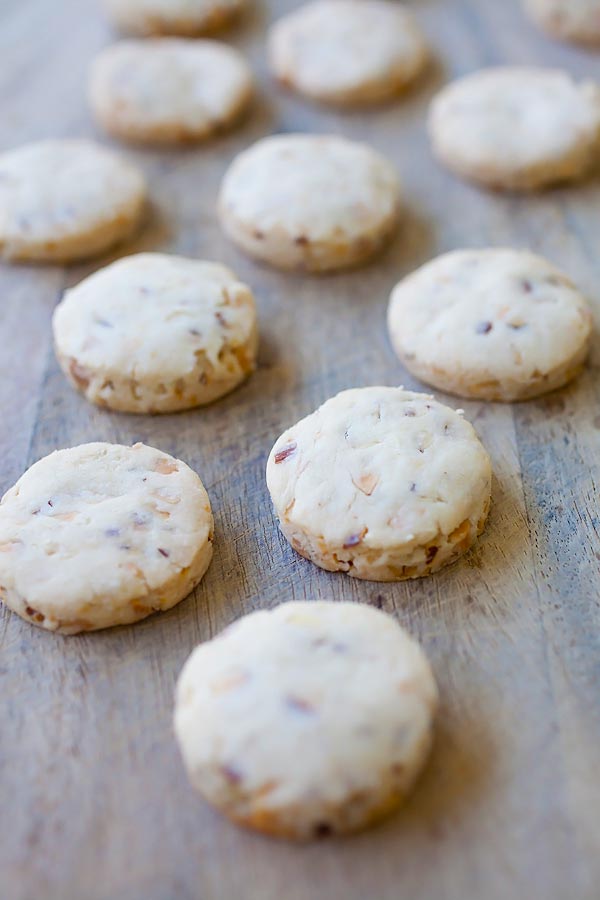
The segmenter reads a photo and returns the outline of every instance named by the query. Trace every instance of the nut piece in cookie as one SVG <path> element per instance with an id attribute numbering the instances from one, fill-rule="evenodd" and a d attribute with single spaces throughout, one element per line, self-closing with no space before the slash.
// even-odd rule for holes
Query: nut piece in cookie
<path id="1" fill-rule="evenodd" d="M 131 447 L 105 443 L 93 443 L 56 451 L 33 465 L 5 495 L 0 504 L 0 599 L 12 610 L 31 623 L 48 630 L 70 634 L 137 622 L 154 612 L 169 609 L 189 594 L 202 578 L 212 558 L 213 520 L 208 496 L 198 476 L 186 464 L 157 449 L 139 443 Z"/>
<path id="2" fill-rule="evenodd" d="M 376 581 L 391 581 L 420 577 L 437 571 L 466 552 L 483 529 L 490 504 L 491 463 L 472 426 L 458 413 L 435 401 L 431 396 L 391 387 L 373 387 L 343 391 L 286 431 L 274 444 L 267 465 L 267 484 L 283 534 L 298 553 L 328 571 L 341 571 L 357 578 Z"/>
<path id="3" fill-rule="evenodd" d="M 55 311 L 53 319 L 55 350 L 62 369 L 73 385 L 93 403 L 116 410 L 143 413 L 173 412 L 212 402 L 237 387 L 255 369 L 258 340 L 255 301 L 252 293 L 230 270 L 218 264 L 162 254 L 145 253 L 124 258 L 95 273 L 67 292 Z"/>
<path id="4" fill-rule="evenodd" d="M 393 290 L 388 311 L 388 325 L 391 341 L 398 356 L 410 372 L 425 382 L 449 393 L 488 400 L 518 401 L 541 395 L 564 385 L 581 371 L 588 351 L 592 320 L 589 304 L 569 278 L 544 259 L 529 252 L 502 248 L 455 251 L 438 257 L 402 280 Z"/>
<path id="5" fill-rule="evenodd" d="M 165 144 L 200 141 L 231 126 L 246 108 L 252 94 L 252 75 L 244 59 L 238 51 L 228 45 L 214 41 L 163 38 L 155 40 L 121 41 L 106 48 L 95 59 L 91 68 L 89 88 L 90 103 L 96 119 L 106 131 L 120 139 L 148 143 Z"/>
<path id="6" fill-rule="evenodd" d="M 336 105 L 367 105 L 391 99 L 401 93 L 422 71 L 429 55 L 422 35 L 411 13 L 397 3 L 389 0 L 316 0 L 300 7 L 277 21 L 269 33 L 269 58 L 272 71 L 279 82 L 315 100 Z"/>
<path id="7" fill-rule="evenodd" d="M 449 84 L 432 101 L 429 117 L 429 132 L 434 154 L 446 166 L 460 176 L 492 189 L 522 191 L 540 189 L 556 183 L 575 180 L 586 174 L 597 158 L 600 132 L 600 88 L 593 82 L 577 82 L 567 73 L 560 70 L 507 66 L 477 71 Z"/>
<path id="8" fill-rule="evenodd" d="M 359 830 L 396 809 L 412 786 L 427 757 L 431 743 L 432 720 L 437 704 L 437 690 L 431 669 L 422 650 L 390 616 L 366 605 L 337 602 L 293 602 L 245 616 L 212 640 L 200 645 L 190 656 L 177 682 L 175 730 L 190 780 L 206 800 L 237 823 L 279 837 L 304 840 Z"/>
<path id="9" fill-rule="evenodd" d="M 95 143 L 84 140 L 58 139 L 37 142 L 0 154 L 0 256 L 8 260 L 22 260 L 48 262 L 68 262 L 101 253 L 130 236 L 139 224 L 145 204 L 146 188 L 142 174 L 118 155 Z"/>
<path id="10" fill-rule="evenodd" d="M 387 240 L 397 224 L 400 204 L 400 187 L 396 173 L 389 162 L 368 146 L 335 136 L 295 134 L 271 136 L 256 143 L 237 157 L 226 172 L 221 188 L 218 207 L 221 224 L 227 235 L 250 256 L 279 268 L 323 272 L 354 266 L 371 259 Z"/>

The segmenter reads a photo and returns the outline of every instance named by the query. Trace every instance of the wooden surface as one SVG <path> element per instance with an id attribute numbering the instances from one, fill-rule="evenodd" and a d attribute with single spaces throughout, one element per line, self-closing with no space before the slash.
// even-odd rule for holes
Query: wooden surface
<path id="1" fill-rule="evenodd" d="M 68 269 L 3 267 L 0 274 L 2 344 L 0 488 L 7 489 L 28 465 L 53 449 L 91 440 L 145 441 L 182 458 L 199 472 L 210 494 L 217 523 L 214 562 L 197 592 L 170 612 L 129 627 L 69 639 L 36 630 L 4 610 L 0 615 L 0 896 L 5 900 L 386 900 L 553 900 L 599 898 L 600 871 L 600 649 L 598 501 L 600 419 L 597 345 L 586 373 L 571 387 L 542 400 L 512 407 L 447 401 L 466 410 L 492 455 L 495 471 L 494 500 L 488 528 L 472 554 L 449 570 L 419 582 L 380 586 L 325 573 L 295 556 L 276 529 L 264 481 L 265 459 L 274 440 L 284 428 L 341 388 L 369 384 L 416 384 L 397 364 L 386 338 L 384 315 L 389 290 L 399 277 L 439 251 L 466 245 L 528 245 L 565 267 L 600 304 L 600 180 L 526 199 L 487 195 L 453 180 L 430 160 L 424 128 L 426 102 L 446 77 L 497 62 L 555 64 L 600 78 L 600 57 L 549 42 L 524 20 L 514 0 L 412 0 L 438 61 L 425 83 L 398 104 L 371 112 L 340 115 L 312 107 L 273 89 L 263 66 L 263 36 L 269 19 L 298 4 L 285 0 L 258 7 L 229 37 L 249 54 L 260 81 L 260 99 L 240 130 L 199 149 L 163 153 L 126 151 L 150 176 L 154 208 L 151 222 L 129 251 L 154 248 L 224 261 L 256 290 L 262 331 L 260 369 L 246 386 L 208 409 L 165 417 L 133 417 L 96 410 L 73 392 L 60 373 L 51 349 L 49 320 L 59 293 L 108 260 Z M 432 761 L 405 810 L 382 826 L 355 838 L 297 847 L 241 832 L 211 811 L 189 788 L 171 731 L 174 679 L 193 646 L 247 611 L 306 596 L 361 600 L 391 611 L 426 647 L 441 687 L 442 704 Z M 369 141 L 395 161 L 404 181 L 409 213 L 402 231 L 383 258 L 360 272 L 323 278 L 288 277 L 246 261 L 221 235 L 213 214 L 218 185 L 226 165 L 241 148 L 269 131 L 334 131 Z M 0 149 L 49 135 L 94 135 L 84 97 L 85 67 L 95 52 L 113 38 L 95 2 L 76 0 L 1 0 L 0 5 Z"/>

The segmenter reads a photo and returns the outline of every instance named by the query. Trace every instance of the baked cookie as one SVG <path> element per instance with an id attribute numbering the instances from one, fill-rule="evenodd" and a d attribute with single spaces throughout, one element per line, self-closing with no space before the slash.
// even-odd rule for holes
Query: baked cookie
<path id="1" fill-rule="evenodd" d="M 139 443 L 131 447 L 105 443 L 93 443 L 54 452 L 33 465 L 5 495 L 0 504 L 0 598 L 13 611 L 36 626 L 68 634 L 137 622 L 156 611 L 166 611 L 188 595 L 203 577 L 212 557 L 213 522 L 209 500 L 200 478 L 185 464 L 165 453 Z"/>
<path id="2" fill-rule="evenodd" d="M 577 83 L 569 74 L 559 70 L 511 67 L 501 67 L 478 71 L 448 85 L 432 101 L 429 118 L 429 131 L 434 153 L 442 163 L 459 175 L 491 188 L 510 190 L 534 190 L 558 182 L 578 179 L 589 170 L 598 153 L 600 128 L 600 91 L 597 85 L 590 82 Z"/>
<path id="3" fill-rule="evenodd" d="M 437 571 L 467 551 L 483 529 L 490 503 L 491 463 L 472 426 L 459 414 L 426 395 L 391 387 L 370 387 L 343 391 L 289 429 L 276 442 L 267 461 L 267 484 L 283 534 L 298 553 L 328 571 L 343 571 L 356 578 L 378 581 L 390 581 L 420 577 Z"/>
<path id="4" fill-rule="evenodd" d="M 283 269 L 301 269 L 317 272 L 339 269 L 359 264 L 370 258 L 380 249 L 395 227 L 399 211 L 400 189 L 397 176 L 390 163 L 368 146 L 335 136 L 296 134 L 271 136 L 256 143 L 236 158 L 225 175 L 219 198 L 219 213 L 222 226 L 230 238 L 252 257 Z"/>
<path id="5" fill-rule="evenodd" d="M 172 412 L 208 403 L 232 390 L 254 370 L 258 343 L 255 302 L 250 289 L 238 281 L 232 272 L 219 264 L 160 254 L 147 253 L 126 257 L 95 273 L 67 292 L 54 312 L 53 325 L 56 354 L 62 369 L 74 386 L 92 402 L 115 410 L 142 413 Z"/>
<path id="6" fill-rule="evenodd" d="M 237 50 L 216 41 L 165 38 L 145 41 L 123 41 L 108 47 L 100 53 L 92 65 L 89 91 L 90 101 L 95 117 L 105 130 L 117 138 L 148 143 L 175 143 L 201 140 L 232 125 L 248 105 L 252 90 L 252 77 L 246 62 Z"/>
<path id="7" fill-rule="evenodd" d="M 156 35 L 170 35 L 191 36 L 213 32 L 231 23 L 246 5 L 246 0 L 104 0 L 105 7 L 114 24 L 127 33 L 143 36 Z"/>
<path id="8" fill-rule="evenodd" d="M 407 369 L 423 381 L 444 391 L 462 396 L 505 401 L 524 400 L 561 387 L 581 371 L 588 349 L 592 320 L 588 303 L 571 281 L 547 261 L 528 252 L 507 249 L 453 251 L 435 259 L 401 281 L 393 290 L 388 312 L 389 333 L 395 350 Z"/>
<path id="9" fill-rule="evenodd" d="M 525 0 L 525 7 L 536 23 L 551 35 L 557 38 L 580 43 L 594 45 L 600 44 L 600 0 Z"/>
<path id="10" fill-rule="evenodd" d="M 428 55 L 424 40 L 411 13 L 391 0 L 318 0 L 306 4 L 281 19 L 271 28 L 268 47 L 271 69 L 280 82 L 309 97 L 321 102 L 346 105 L 378 103 L 396 96 L 422 72 Z"/>
<path id="11" fill-rule="evenodd" d="M 175 729 L 190 779 L 206 800 L 238 823 L 276 836 L 303 839 L 354 831 L 390 813 L 401 803 L 425 762 L 431 744 L 432 720 L 437 704 L 437 688 L 424 652 L 391 617 L 366 605 L 335 602 L 293 602 L 245 616 L 192 653 L 179 678 L 176 696 Z"/>
<path id="12" fill-rule="evenodd" d="M 46 262 L 67 262 L 101 253 L 130 236 L 139 223 L 144 206 L 146 191 L 144 179 L 140 172 L 119 156 L 95 143 L 83 140 L 57 139 L 32 143 L 0 155 L 0 255 L 8 260 L 26 260 Z"/>

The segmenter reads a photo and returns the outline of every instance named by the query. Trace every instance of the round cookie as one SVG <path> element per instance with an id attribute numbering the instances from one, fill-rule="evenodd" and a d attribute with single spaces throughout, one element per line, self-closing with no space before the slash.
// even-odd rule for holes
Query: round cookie
<path id="1" fill-rule="evenodd" d="M 487 400 L 516 401 L 534 397 L 562 386 L 580 372 L 587 354 L 592 321 L 588 303 L 569 279 L 547 261 L 528 252 L 507 249 L 453 251 L 435 259 L 401 281 L 392 292 L 388 313 L 388 324 L 391 340 L 396 352 L 409 371 L 425 382 L 447 392 Z"/>
<path id="2" fill-rule="evenodd" d="M 600 0 L 525 0 L 525 7 L 530 15 L 540 27 L 556 38 L 585 44 L 596 45 L 600 44 Z"/>
<path id="3" fill-rule="evenodd" d="M 213 522 L 209 499 L 200 479 L 187 465 L 167 454 L 139 443 L 131 447 L 105 443 L 93 443 L 54 452 L 33 465 L 5 495 L 0 504 L 0 598 L 12 610 L 31 623 L 48 630 L 70 634 L 136 622 L 158 610 L 167 610 L 187 596 L 203 577 L 212 557 Z"/>
<path id="4" fill-rule="evenodd" d="M 275 23 L 270 32 L 268 46 L 271 69 L 280 82 L 313 99 L 327 103 L 348 105 L 377 103 L 396 96 L 421 73 L 428 56 L 426 45 L 413 17 L 406 9 L 389 0 L 317 0 L 303 5 Z"/>
<path id="5" fill-rule="evenodd" d="M 250 256 L 279 268 L 322 272 L 356 265 L 369 259 L 380 249 L 395 227 L 399 215 L 400 189 L 397 175 L 389 162 L 368 146 L 335 136 L 296 134 L 267 137 L 250 147 L 235 159 L 225 175 L 219 198 L 219 213 L 222 226 L 229 237 Z"/>
<path id="6" fill-rule="evenodd" d="M 130 236 L 139 223 L 145 202 L 146 191 L 144 179 L 140 172 L 116 154 L 92 142 L 83 140 L 58 139 L 31 143 L 0 155 L 0 255 L 8 260 L 25 260 L 55 262 L 66 262 L 101 253 Z"/>
<path id="7" fill-rule="evenodd" d="M 246 0 L 104 0 L 105 8 L 115 25 L 127 33 L 143 36 L 158 35 L 169 35 L 192 36 L 209 33 L 230 24 L 246 5 Z"/>
<path id="8" fill-rule="evenodd" d="M 258 342 L 255 301 L 249 288 L 238 281 L 232 272 L 219 264 L 160 254 L 147 253 L 126 257 L 95 273 L 67 292 L 54 312 L 53 325 L 56 353 L 62 369 L 74 386 L 92 402 L 115 410 L 142 413 L 171 412 L 208 403 L 234 389 L 254 370 Z"/>
<path id="9" fill-rule="evenodd" d="M 108 47 L 99 54 L 92 65 L 89 91 L 90 101 L 95 117 L 105 130 L 116 137 L 126 140 L 154 143 L 175 143 L 201 140 L 232 125 L 248 105 L 252 90 L 252 77 L 246 62 L 237 50 L 217 41 L 164 38 L 144 41 L 123 41 Z"/>
<path id="10" fill-rule="evenodd" d="M 434 153 L 442 163 L 459 175 L 491 188 L 510 190 L 533 190 L 559 182 L 577 179 L 589 170 L 597 155 L 600 131 L 600 92 L 597 85 L 590 82 L 576 83 L 569 74 L 559 70 L 511 67 L 501 67 L 478 71 L 448 85 L 432 101 L 429 118 L 429 131 Z"/>
<path id="11" fill-rule="evenodd" d="M 437 704 L 437 688 L 424 652 L 391 617 L 366 605 L 335 602 L 292 602 L 245 616 L 212 640 L 198 646 L 186 663 L 177 684 L 175 730 L 190 779 L 205 799 L 236 822 L 276 836 L 303 839 L 355 831 L 390 813 L 401 803 L 425 762 L 431 744 L 432 720 Z"/>
<path id="12" fill-rule="evenodd" d="M 342 391 L 288 430 L 276 442 L 267 461 L 267 483 L 282 532 L 298 553 L 328 571 L 343 571 L 356 578 L 377 581 L 391 581 L 420 577 L 437 571 L 467 551 L 483 529 L 489 508 L 491 487 L 491 463 L 472 426 L 460 414 L 436 402 L 431 396 L 392 387 L 371 387 Z"/>

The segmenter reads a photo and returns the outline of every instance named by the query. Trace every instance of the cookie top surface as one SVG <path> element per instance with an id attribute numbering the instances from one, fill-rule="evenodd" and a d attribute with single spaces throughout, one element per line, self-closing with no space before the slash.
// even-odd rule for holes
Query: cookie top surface
<path id="1" fill-rule="evenodd" d="M 232 47 L 215 41 L 163 38 L 140 41 L 122 41 L 108 47 L 99 54 L 92 65 L 90 79 L 90 99 L 95 113 L 106 129 L 120 136 L 143 140 L 186 140 L 199 139 L 229 124 L 239 113 L 249 99 L 252 87 L 252 75 L 241 54 Z"/>
<path id="2" fill-rule="evenodd" d="M 579 176 L 588 166 L 597 147 L 600 125 L 600 91 L 592 82 L 576 83 L 569 74 L 559 70 L 511 67 L 500 67 L 478 71 L 449 84 L 433 100 L 430 111 L 429 128 L 434 150 L 443 161 L 466 176 L 503 187 L 535 187 L 554 180 Z"/>
<path id="3" fill-rule="evenodd" d="M 138 212 L 145 194 L 145 183 L 142 175 L 121 157 L 93 142 L 84 140 L 56 139 L 28 144 L 0 155 L 0 251 L 10 256 L 17 250 L 24 250 L 50 242 L 58 247 L 63 242 L 71 242 Z"/>
<path id="4" fill-rule="evenodd" d="M 388 0 L 317 0 L 302 6 L 274 24 L 269 35 L 269 54 L 272 68 L 277 78 L 301 92 L 316 99 L 333 102 L 376 102 L 392 96 L 414 79 L 425 63 L 427 52 L 422 36 L 411 14 L 399 5 Z"/>
<path id="5" fill-rule="evenodd" d="M 343 391 L 283 433 L 274 446 L 267 462 L 267 483 L 276 509 L 289 523 L 329 545 L 370 548 L 422 546 L 440 535 L 449 535 L 481 505 L 481 498 L 489 495 L 491 471 L 489 458 L 471 425 L 461 415 L 426 395 L 392 387 L 370 387 Z"/>
<path id="6" fill-rule="evenodd" d="M 538 24 L 555 37 L 585 43 L 595 44 L 600 43 L 600 0 L 525 0 L 525 7 Z"/>
<path id="7" fill-rule="evenodd" d="M 212 30 L 224 24 L 246 4 L 246 0 L 104 0 L 105 7 L 118 26 L 131 33 L 144 35 L 149 34 L 175 34 L 190 35 Z"/>
<path id="8" fill-rule="evenodd" d="M 300 837 L 320 832 L 324 809 L 332 815 L 334 831 L 346 805 L 349 826 L 364 824 L 352 821 L 351 805 L 361 806 L 360 794 L 380 800 L 382 791 L 391 790 L 404 765 L 414 778 L 428 748 L 427 739 L 438 694 L 429 664 L 417 643 L 388 615 L 365 605 L 334 602 L 290 602 L 271 610 L 252 613 L 234 623 L 216 638 L 197 647 L 186 664 L 178 681 L 175 721 L 177 735 L 191 779 L 207 798 L 239 820 L 284 817 L 286 809 L 294 812 L 292 827 Z"/>
<path id="9" fill-rule="evenodd" d="M 389 307 L 388 322 L 393 344 L 409 368 L 437 375 L 437 385 L 442 387 L 445 373 L 455 380 L 463 380 L 466 389 L 491 379 L 501 384 L 516 382 L 526 384 L 567 364 L 586 347 L 591 328 L 591 315 L 587 301 L 569 279 L 544 259 L 526 251 L 496 248 L 454 251 L 435 259 L 401 281 L 393 291 Z"/>
<path id="10" fill-rule="evenodd" d="M 83 616 L 91 623 L 104 620 L 105 606 L 118 608 L 167 584 L 187 567 L 212 534 L 212 517 L 208 496 L 199 478 L 186 464 L 161 451 L 138 443 L 132 447 L 105 443 L 92 443 L 54 452 L 33 465 L 5 495 L 0 504 L 0 583 L 9 591 L 16 592 L 41 615 L 68 622 Z"/>
<path id="11" fill-rule="evenodd" d="M 231 271 L 219 264 L 163 254 L 146 253 L 126 257 L 96 272 L 67 292 L 55 312 L 53 321 L 56 347 L 61 355 L 75 359 L 83 368 L 140 379 L 155 378 L 163 382 L 172 381 L 194 371 L 199 353 L 206 357 L 214 370 L 214 378 L 220 377 L 222 350 L 244 346 L 256 329 L 255 302 L 250 289 L 239 281 Z"/>
<path id="12" fill-rule="evenodd" d="M 393 167 L 379 154 L 365 145 L 334 136 L 306 135 L 294 134 L 268 137 L 253 145 L 236 158 L 225 175 L 220 196 L 220 209 L 223 220 L 234 220 L 237 226 L 265 239 L 272 236 L 301 245 L 307 243 L 349 242 L 389 227 L 390 221 L 395 221 L 399 200 L 399 182 Z"/>

